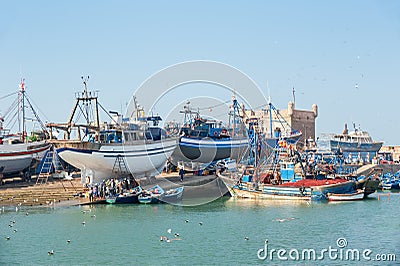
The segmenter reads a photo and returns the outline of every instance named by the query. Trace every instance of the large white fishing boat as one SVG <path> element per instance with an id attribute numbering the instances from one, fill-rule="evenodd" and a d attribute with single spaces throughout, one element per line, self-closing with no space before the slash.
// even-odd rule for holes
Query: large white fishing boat
<path id="1" fill-rule="evenodd" d="M 86 83 L 88 79 L 84 79 L 84 91 L 76 96 L 76 102 L 68 122 L 64 124 L 49 123 L 48 127 L 65 131 L 64 139 L 54 139 L 50 141 L 55 145 L 58 155 L 66 162 L 82 171 L 82 179 L 90 183 L 96 183 L 108 178 L 115 177 L 119 173 L 131 174 L 135 178 L 146 176 L 153 176 L 161 172 L 168 158 L 177 146 L 177 138 L 170 138 L 164 129 L 157 127 L 161 117 L 149 117 L 139 116 L 140 111 L 135 110 L 136 114 L 133 118 L 124 118 L 116 112 L 110 112 L 111 123 L 99 123 L 99 107 L 105 110 L 98 101 L 97 93 L 87 91 Z M 73 120 L 81 115 L 75 114 L 77 110 L 81 111 L 86 121 L 81 124 Z M 77 130 L 75 140 L 72 135 L 73 130 Z M 87 109 L 92 106 L 91 112 Z"/>
<path id="2" fill-rule="evenodd" d="M 4 114 L 0 116 L 0 177 L 6 175 L 23 172 L 26 178 L 30 173 L 29 168 L 34 160 L 40 160 L 45 152 L 49 149 L 50 145 L 45 139 L 47 132 L 37 113 L 32 106 L 28 96 L 26 95 L 24 79 L 21 79 L 20 88 L 18 92 L 18 97 Z M 40 125 L 42 131 L 38 134 L 33 132 L 27 137 L 26 114 L 27 110 L 30 110 L 35 118 L 30 118 L 29 120 L 36 122 Z M 15 131 L 10 128 L 16 125 L 19 127 Z"/>
<path id="3" fill-rule="evenodd" d="M 348 133 L 347 124 L 345 124 L 345 128 L 342 134 L 338 134 L 333 136 L 333 137 L 330 141 L 331 150 L 335 152 L 339 151 L 346 152 L 373 152 L 375 153 L 379 151 L 383 144 L 383 141 L 373 141 L 371 137 L 368 132 L 357 129 L 354 124 L 354 131 Z"/>

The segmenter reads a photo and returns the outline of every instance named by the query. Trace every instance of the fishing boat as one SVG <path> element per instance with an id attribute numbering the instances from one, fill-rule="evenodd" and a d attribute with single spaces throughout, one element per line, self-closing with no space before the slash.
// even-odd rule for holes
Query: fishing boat
<path id="1" fill-rule="evenodd" d="M 159 185 L 156 185 L 148 189 L 142 191 L 142 192 L 138 197 L 138 199 L 139 203 L 148 204 L 150 204 L 159 203 L 165 192 L 164 191 Z"/>
<path id="2" fill-rule="evenodd" d="M 400 179 L 399 179 L 396 177 L 391 176 L 391 177 L 384 178 L 381 183 L 382 189 L 386 190 L 399 189 L 400 189 Z"/>
<path id="3" fill-rule="evenodd" d="M 248 139 L 244 125 L 240 122 L 240 118 L 238 114 L 238 105 L 237 101 L 233 96 L 233 103 L 234 109 L 232 113 L 233 118 L 232 127 L 224 127 L 222 121 L 208 119 L 200 116 L 199 112 L 195 112 L 190 109 L 189 102 L 181 113 L 185 113 L 184 126 L 180 128 L 179 145 L 172 155 L 172 161 L 175 163 L 184 162 L 203 164 L 203 169 L 212 162 L 227 158 L 238 159 L 244 155 L 248 149 Z"/>
<path id="4" fill-rule="evenodd" d="M 139 202 L 138 198 L 139 196 L 143 191 L 142 187 L 140 186 L 134 187 L 131 191 L 119 194 L 114 196 L 110 196 L 106 197 L 106 202 L 110 204 L 126 204 L 137 203 Z"/>
<path id="5" fill-rule="evenodd" d="M 329 201 L 353 201 L 360 200 L 364 199 L 365 195 L 364 194 L 364 190 L 360 189 L 357 190 L 351 193 L 340 194 L 334 193 L 329 193 L 328 192 L 327 197 Z"/>
<path id="6" fill-rule="evenodd" d="M 224 181 L 233 197 L 256 199 L 266 199 L 289 200 L 322 200 L 326 199 L 328 193 L 348 193 L 354 191 L 354 181 L 349 181 L 341 179 L 330 179 L 322 180 L 304 179 L 297 181 L 274 185 L 272 184 L 264 184 L 253 182 L 251 180 L 240 181 L 236 181 L 236 184 L 232 184 L 232 181 L 228 182 L 226 178 L 221 179 Z"/>
<path id="7" fill-rule="evenodd" d="M 18 97 L 10 107 L 6 113 L 0 116 L 0 176 L 5 175 L 23 172 L 26 179 L 30 177 L 29 167 L 33 164 L 34 160 L 40 160 L 51 145 L 46 139 L 48 135 L 46 128 L 33 107 L 30 98 L 26 92 L 24 79 L 21 79 L 20 88 L 18 92 Z M 28 115 L 27 110 L 30 110 L 34 118 L 29 118 L 30 121 L 33 121 L 41 127 L 41 131 L 34 132 L 33 130 L 29 137 L 27 131 L 27 125 Z M 11 133 L 12 129 L 7 127 L 10 125 L 14 125 L 18 124 L 18 129 L 15 133 Z"/>
<path id="8" fill-rule="evenodd" d="M 331 150 L 334 152 L 366 152 L 374 154 L 378 152 L 383 145 L 383 141 L 373 141 L 371 137 L 367 131 L 362 131 L 354 125 L 354 131 L 348 133 L 347 124 L 345 124 L 345 128 L 342 134 L 338 134 L 333 136 L 333 137 L 330 141 Z"/>
<path id="9" fill-rule="evenodd" d="M 182 200 L 183 192 L 184 192 L 184 188 L 182 185 L 181 187 L 173 188 L 166 191 L 165 192 L 160 199 L 162 201 L 160 202 L 169 203 L 176 203 Z"/>
<path id="10" fill-rule="evenodd" d="M 380 168 L 378 169 L 374 169 L 370 171 L 367 175 L 362 175 L 358 176 L 355 178 L 356 188 L 358 190 L 360 189 L 364 191 L 364 193 L 365 197 L 366 197 L 371 194 L 375 193 L 379 186 L 381 182 L 380 178 L 378 177 L 383 174 L 383 170 L 384 169 Z"/>
<path id="11" fill-rule="evenodd" d="M 263 159 L 263 155 L 256 152 L 258 145 L 252 145 L 249 154 L 255 156 L 250 160 L 251 164 L 242 165 L 236 169 L 240 169 L 234 172 L 224 171 L 216 171 L 229 190 L 232 196 L 237 197 L 255 199 L 270 199 L 293 200 L 322 200 L 326 199 L 328 193 L 339 193 L 341 194 L 353 192 L 355 187 L 355 182 L 352 180 L 347 180 L 326 174 L 323 179 L 315 174 L 311 174 L 306 169 L 309 165 L 303 166 L 303 160 L 298 152 L 293 152 L 292 156 L 289 149 L 285 148 L 271 148 L 271 152 L 267 158 Z M 300 176 L 296 175 L 295 168 L 296 162 L 300 164 L 302 172 Z M 255 134 L 256 140 L 261 135 Z"/>
<path id="12" fill-rule="evenodd" d="M 161 172 L 167 160 L 175 149 L 177 145 L 177 138 L 170 137 L 158 124 L 162 119 L 158 116 L 144 116 L 143 111 L 139 109 L 135 99 L 136 111 L 126 118 L 116 112 L 107 113 L 111 122 L 100 122 L 99 109 L 106 110 L 98 101 L 98 93 L 87 91 L 87 79 L 82 78 L 84 85 L 84 91 L 76 95 L 76 101 L 68 122 L 63 124 L 57 123 L 48 123 L 47 127 L 64 131 L 64 139 L 51 138 L 51 142 L 57 149 L 57 153 L 64 161 L 81 170 L 83 182 L 88 183 L 98 183 L 113 176 L 117 172 L 123 172 L 127 175 L 131 175 L 135 178 L 155 176 Z M 80 123 L 77 118 L 82 116 L 86 119 Z M 75 140 L 72 133 L 75 129 Z"/>

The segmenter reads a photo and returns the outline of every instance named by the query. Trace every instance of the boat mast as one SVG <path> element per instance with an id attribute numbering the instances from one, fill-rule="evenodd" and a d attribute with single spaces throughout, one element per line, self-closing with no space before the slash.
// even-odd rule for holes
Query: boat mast
<path id="1" fill-rule="evenodd" d="M 21 137 L 23 142 L 25 142 L 26 136 L 26 130 L 25 111 L 25 87 L 24 80 L 25 79 L 21 78 L 20 89 L 20 108 L 22 115 L 22 117 L 19 117 L 19 129 L 20 133 L 21 131 L 21 126 L 20 128 L 21 122 L 22 119 L 22 135 Z M 18 116 L 19 116 L 19 112 L 18 111 Z"/>
<path id="2" fill-rule="evenodd" d="M 269 95 L 268 100 L 269 111 L 270 121 L 270 138 L 274 137 L 273 136 L 272 125 L 272 107 L 271 98 Z"/>

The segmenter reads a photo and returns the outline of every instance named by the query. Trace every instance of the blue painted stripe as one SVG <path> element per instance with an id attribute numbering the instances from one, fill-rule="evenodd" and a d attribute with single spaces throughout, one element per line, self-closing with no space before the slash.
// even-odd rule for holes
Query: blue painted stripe
<path id="1" fill-rule="evenodd" d="M 71 151 L 81 153 L 91 154 L 94 153 L 98 153 L 111 154 L 109 155 L 105 155 L 105 157 L 111 157 L 116 156 L 122 153 L 124 154 L 135 153 L 139 153 L 154 154 L 151 152 L 157 151 L 161 151 L 161 152 L 168 151 L 175 149 L 175 145 L 171 145 L 173 146 L 162 147 L 150 149 L 135 150 L 129 151 L 122 150 L 114 151 L 108 151 L 94 150 L 86 149 L 66 148 L 61 148 L 57 149 L 57 152 L 60 153 L 64 151 Z M 156 152 L 159 153 L 161 153 L 160 152 Z"/>
<path id="2" fill-rule="evenodd" d="M 248 143 L 238 144 L 206 144 L 200 143 L 202 144 L 198 144 L 184 143 L 182 142 L 178 145 L 183 146 L 198 148 L 229 148 L 244 147 L 248 147 Z"/>

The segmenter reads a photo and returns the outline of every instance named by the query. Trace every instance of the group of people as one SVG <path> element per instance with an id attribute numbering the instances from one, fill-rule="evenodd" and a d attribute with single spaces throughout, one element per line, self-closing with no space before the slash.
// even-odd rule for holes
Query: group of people
<path id="1" fill-rule="evenodd" d="M 105 198 L 109 196 L 114 196 L 128 191 L 140 185 L 138 183 L 133 177 L 128 177 L 130 178 L 119 179 L 115 178 L 111 178 L 106 180 L 104 180 L 99 184 L 97 183 L 92 185 L 88 185 L 88 197 L 90 201 L 90 202 L 94 201 L 98 198 Z"/>

